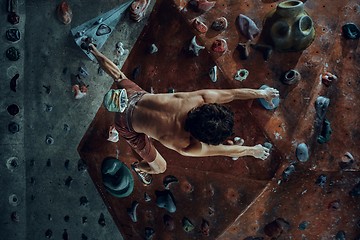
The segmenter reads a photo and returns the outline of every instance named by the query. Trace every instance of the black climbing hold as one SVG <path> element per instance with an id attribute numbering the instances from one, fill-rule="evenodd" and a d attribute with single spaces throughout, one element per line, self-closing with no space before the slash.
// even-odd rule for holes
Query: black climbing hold
<path id="1" fill-rule="evenodd" d="M 19 30 L 15 28 L 10 28 L 12 29 L 8 29 L 6 32 L 6 36 L 7 40 L 11 41 L 12 42 L 16 42 L 20 40 L 20 32 Z"/>
<path id="2" fill-rule="evenodd" d="M 317 142 L 321 144 L 326 143 L 330 140 L 330 137 L 332 133 L 332 131 L 330 123 L 327 119 L 324 119 L 322 126 L 321 132 L 319 136 L 317 138 Z"/>
<path id="3" fill-rule="evenodd" d="M 297 158 L 300 162 L 306 162 L 309 158 L 308 148 L 306 144 L 305 143 L 301 143 L 297 146 L 296 150 L 296 154 Z"/>
<path id="4" fill-rule="evenodd" d="M 345 232 L 341 230 L 342 231 L 338 231 L 335 237 L 335 240 L 346 240 L 346 236 Z"/>
<path id="5" fill-rule="evenodd" d="M 360 181 L 358 184 L 353 187 L 353 188 L 349 193 L 350 196 L 359 197 L 360 195 Z"/>
<path id="6" fill-rule="evenodd" d="M 156 202 L 157 206 L 165 209 L 171 213 L 174 213 L 176 210 L 176 206 L 174 198 L 172 193 L 168 190 L 163 190 L 165 191 L 155 191 L 156 197 L 157 197 Z"/>
<path id="7" fill-rule="evenodd" d="M 155 233 L 154 229 L 149 227 L 146 227 L 145 230 L 145 238 L 146 240 L 150 240 L 154 238 L 153 237 Z"/>
<path id="8" fill-rule="evenodd" d="M 172 217 L 166 214 L 163 216 L 163 220 L 165 227 L 166 230 L 170 231 L 174 230 L 175 226 L 175 223 Z"/>
<path id="9" fill-rule="evenodd" d="M 68 124 L 64 124 L 64 127 L 63 128 L 65 132 L 69 132 L 70 130 L 70 126 Z"/>
<path id="10" fill-rule="evenodd" d="M 89 202 L 88 201 L 87 197 L 86 196 L 82 196 L 82 198 L 81 196 L 79 200 L 80 202 L 80 206 L 87 206 Z"/>
<path id="11" fill-rule="evenodd" d="M 295 170 L 295 166 L 292 164 L 290 165 L 283 171 L 282 176 L 282 177 L 284 181 L 288 181 L 290 176 Z"/>
<path id="12" fill-rule="evenodd" d="M 19 23 L 20 19 L 19 15 L 18 15 L 14 12 L 12 12 L 8 14 L 8 19 L 7 17 L 8 22 L 12 24 L 13 25 L 15 25 Z"/>
<path id="13" fill-rule="evenodd" d="M 14 47 L 11 47 L 7 49 L 6 52 L 6 57 L 11 61 L 16 61 L 20 59 L 20 53 L 18 49 Z"/>
<path id="14" fill-rule="evenodd" d="M 14 134 L 18 132 L 19 132 L 20 128 L 20 126 L 15 122 L 10 122 L 8 126 L 9 133 L 10 132 Z"/>
<path id="15" fill-rule="evenodd" d="M 65 222 L 69 222 L 70 218 L 67 214 L 65 217 L 64 215 L 64 220 Z"/>
<path id="16" fill-rule="evenodd" d="M 360 36 L 360 29 L 353 23 L 346 23 L 346 24 L 342 26 L 342 32 L 345 38 L 350 39 L 358 39 Z"/>
<path id="17" fill-rule="evenodd" d="M 46 104 L 45 105 L 45 111 L 47 112 L 51 112 L 53 110 L 53 106 Z"/>
<path id="18" fill-rule="evenodd" d="M 19 108 L 16 104 L 12 104 L 8 106 L 7 109 L 8 113 L 13 116 L 17 115 L 19 112 Z"/>
<path id="19" fill-rule="evenodd" d="M 70 187 L 71 184 L 73 180 L 71 176 L 68 176 L 66 180 L 65 181 L 65 186 Z"/>
<path id="20" fill-rule="evenodd" d="M 308 221 L 304 221 L 300 223 L 298 227 L 300 230 L 304 230 L 309 226 L 309 222 Z"/>
<path id="21" fill-rule="evenodd" d="M 78 167 L 78 171 L 85 171 L 87 168 L 87 166 L 83 159 L 79 159 L 77 169 Z"/>
<path id="22" fill-rule="evenodd" d="M 66 160 L 65 159 L 64 166 L 68 171 L 69 168 L 70 160 L 66 159 L 68 160 Z"/>
<path id="23" fill-rule="evenodd" d="M 81 234 L 81 240 L 88 240 L 88 238 L 85 234 Z"/>
<path id="24" fill-rule="evenodd" d="M 82 219 L 82 224 L 86 224 L 88 220 L 87 217 L 83 216 Z"/>
<path id="25" fill-rule="evenodd" d="M 11 91 L 16 92 L 17 83 L 17 79 L 18 79 L 20 75 L 18 73 L 14 75 L 10 81 L 10 87 Z"/>
<path id="26" fill-rule="evenodd" d="M 69 239 L 68 234 L 66 229 L 64 229 L 64 231 L 62 235 L 63 240 L 68 240 Z"/>
<path id="27" fill-rule="evenodd" d="M 15 211 L 11 213 L 11 220 L 14 222 L 19 222 L 20 220 L 18 213 Z"/>
<path id="28" fill-rule="evenodd" d="M 322 174 L 317 178 L 315 183 L 321 187 L 322 188 L 324 188 L 327 180 L 327 176 L 323 174 Z"/>
<path id="29" fill-rule="evenodd" d="M 51 86 L 47 86 L 43 85 L 43 89 L 44 88 L 46 93 L 49 94 L 51 93 Z"/>
<path id="30" fill-rule="evenodd" d="M 46 165 L 47 167 L 51 167 L 52 163 L 51 164 L 51 159 L 47 159 Z"/>
<path id="31" fill-rule="evenodd" d="M 132 73 L 132 79 L 134 80 L 140 75 L 141 71 L 141 67 L 139 66 L 135 68 Z"/>
<path id="32" fill-rule="evenodd" d="M 49 239 L 53 237 L 52 236 L 53 234 L 51 229 L 47 229 L 45 233 L 45 237 Z"/>
<path id="33" fill-rule="evenodd" d="M 194 230 L 195 227 L 192 223 L 188 218 L 184 217 L 182 220 L 182 225 L 185 232 L 192 232 L 190 231 Z"/>
<path id="34" fill-rule="evenodd" d="M 98 220 L 98 224 L 103 227 L 106 225 L 105 220 L 104 214 L 102 213 L 101 213 Z"/>
<path id="35" fill-rule="evenodd" d="M 171 175 L 167 175 L 163 180 L 164 187 L 167 189 L 169 189 L 170 185 L 173 183 L 178 183 L 178 179 L 174 176 Z"/>
<path id="36" fill-rule="evenodd" d="M 132 204 L 131 208 L 129 208 L 128 207 L 127 212 L 131 219 L 134 223 L 137 222 L 137 208 L 139 204 L 139 202 L 135 201 L 133 201 Z"/>

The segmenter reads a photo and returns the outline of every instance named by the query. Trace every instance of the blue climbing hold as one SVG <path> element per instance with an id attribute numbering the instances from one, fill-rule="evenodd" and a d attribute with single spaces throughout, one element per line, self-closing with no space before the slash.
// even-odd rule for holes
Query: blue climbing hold
<path id="1" fill-rule="evenodd" d="M 278 96 L 277 98 L 273 98 L 272 100 L 273 106 L 270 105 L 264 98 L 260 98 L 258 99 L 260 103 L 264 108 L 268 110 L 272 110 L 278 107 L 280 100 Z M 269 86 L 265 85 L 263 85 L 259 88 L 263 90 L 264 89 L 269 88 Z"/>
<path id="2" fill-rule="evenodd" d="M 305 143 L 301 143 L 297 146 L 296 153 L 297 159 L 301 162 L 306 162 L 309 158 L 308 148 L 306 144 Z"/>

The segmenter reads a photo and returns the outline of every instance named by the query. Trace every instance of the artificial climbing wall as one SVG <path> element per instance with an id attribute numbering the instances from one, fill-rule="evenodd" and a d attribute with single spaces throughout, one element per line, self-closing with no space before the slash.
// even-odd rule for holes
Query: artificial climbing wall
<path id="1" fill-rule="evenodd" d="M 357 160 L 359 152 L 356 146 L 359 140 L 358 117 L 360 113 L 355 104 L 360 101 L 358 92 L 359 60 L 358 40 L 344 37 L 342 26 L 349 22 L 359 25 L 359 5 L 353 0 L 329 3 L 325 1 L 306 1 L 304 9 L 314 22 L 315 38 L 305 50 L 293 52 L 280 52 L 267 46 L 269 42 L 263 28 L 266 16 L 276 8 L 278 1 L 218 1 L 209 9 L 201 11 L 195 1 L 157 1 L 148 23 L 131 52 L 122 70 L 145 90 L 157 93 L 187 91 L 210 88 L 223 89 L 245 87 L 258 88 L 264 84 L 280 90 L 280 106 L 273 110 L 265 110 L 258 101 L 235 102 L 228 105 L 234 110 L 236 122 L 235 134 L 244 138 L 246 145 L 269 142 L 273 145 L 271 156 L 265 162 L 246 157 L 236 161 L 224 157 L 194 158 L 184 157 L 156 143 L 157 148 L 168 162 L 167 172 L 155 176 L 152 185 L 143 186 L 133 173 L 135 181 L 134 191 L 127 198 L 117 198 L 109 194 L 102 184 L 101 162 L 108 157 L 117 158 L 128 166 L 138 159 L 123 140 L 113 144 L 106 140 L 109 127 L 113 122 L 113 115 L 101 107 L 78 148 L 81 156 L 88 163 L 90 175 L 114 220 L 125 239 L 290 239 L 307 239 L 355 238 L 359 236 L 359 166 Z M 260 31 L 249 42 L 238 24 L 239 13 L 253 20 Z M 168 193 L 177 209 L 164 207 L 158 202 L 159 192 Z M 228 22 L 227 28 L 217 32 L 209 26 L 220 17 L 225 17 Z M 245 80 L 236 81 L 236 74 L 239 69 L 246 69 L 250 74 Z M 290 82 L 283 78 L 292 69 L 302 77 Z M 212 81 L 208 72 L 216 65 L 218 69 L 217 81 Z M 206 47 L 195 54 L 191 50 L 194 37 L 197 45 Z M 208 27 L 207 32 L 193 24 L 194 17 Z M 244 51 L 238 45 L 248 42 L 250 46 L 245 58 Z M 150 54 L 149 49 L 153 43 L 158 47 L 158 52 Z M 306 149 L 297 149 L 300 144 Z"/>

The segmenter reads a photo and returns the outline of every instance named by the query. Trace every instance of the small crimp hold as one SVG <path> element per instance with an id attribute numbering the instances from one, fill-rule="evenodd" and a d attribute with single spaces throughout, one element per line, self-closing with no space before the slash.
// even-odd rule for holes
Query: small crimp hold
<path id="1" fill-rule="evenodd" d="M 239 69 L 236 74 L 235 73 L 234 79 L 238 81 L 242 81 L 246 80 L 247 76 L 248 78 L 249 72 L 249 71 L 245 69 Z"/>
<path id="2" fill-rule="evenodd" d="M 131 219 L 134 223 L 137 222 L 137 211 L 136 211 L 139 204 L 139 202 L 135 201 L 133 201 L 132 204 L 131 208 L 129 208 L 128 207 L 127 212 Z"/>
<path id="3" fill-rule="evenodd" d="M 284 78 L 283 76 L 282 81 L 284 84 L 291 85 L 300 81 L 301 80 L 301 76 L 299 72 L 296 70 L 293 69 L 289 70 L 289 71 L 285 73 Z"/>
<path id="4" fill-rule="evenodd" d="M 158 48 L 154 43 L 152 44 L 151 45 L 149 49 L 149 53 L 151 54 L 155 54 L 154 53 L 158 52 Z"/>
<path id="5" fill-rule="evenodd" d="M 320 74 L 322 75 L 320 76 L 323 84 L 328 87 L 332 84 L 332 82 L 337 80 L 337 76 L 336 76 L 333 74 L 329 72 L 325 72 L 324 74 Z"/>
<path id="6" fill-rule="evenodd" d="M 194 36 L 191 41 L 189 48 L 189 51 L 195 54 L 195 56 L 199 56 L 199 51 L 205 49 L 205 47 L 198 44 L 197 44 L 196 40 L 196 36 Z"/>
<path id="7" fill-rule="evenodd" d="M 215 64 L 215 66 L 211 68 L 209 72 L 209 76 L 212 82 L 215 82 L 213 83 L 217 82 L 217 67 Z"/>
<path id="8" fill-rule="evenodd" d="M 208 27 L 203 22 L 198 19 L 200 18 L 195 18 L 192 23 L 192 25 L 198 32 L 202 33 L 206 33 L 208 31 Z"/>
<path id="9" fill-rule="evenodd" d="M 342 26 L 342 32 L 345 38 L 350 39 L 356 39 L 360 38 L 360 29 L 353 23 L 346 23 L 346 24 Z"/>
<path id="10" fill-rule="evenodd" d="M 228 22 L 226 18 L 225 17 L 221 17 L 219 18 L 218 18 L 212 23 L 211 28 L 216 31 L 221 31 L 225 30 L 228 26 Z"/>

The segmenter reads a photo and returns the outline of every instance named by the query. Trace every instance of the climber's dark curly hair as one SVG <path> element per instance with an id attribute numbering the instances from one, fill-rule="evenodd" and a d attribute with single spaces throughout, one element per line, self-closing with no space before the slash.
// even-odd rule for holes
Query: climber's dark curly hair
<path id="1" fill-rule="evenodd" d="M 191 133 L 193 137 L 202 142 L 213 145 L 218 145 L 224 142 L 227 138 L 233 134 L 234 120 L 234 115 L 232 111 L 228 108 L 222 105 L 214 103 L 215 104 L 205 104 L 199 107 L 192 109 L 188 114 L 187 118 L 185 122 L 185 130 Z"/>

